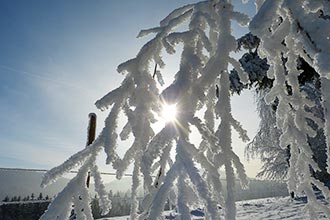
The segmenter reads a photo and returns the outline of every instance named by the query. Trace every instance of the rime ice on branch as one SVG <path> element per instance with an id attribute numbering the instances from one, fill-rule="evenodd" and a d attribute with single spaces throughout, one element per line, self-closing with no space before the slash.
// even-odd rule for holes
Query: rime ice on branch
<path id="1" fill-rule="evenodd" d="M 100 173 L 96 164 L 96 159 L 99 148 L 99 140 L 92 142 L 95 136 L 95 134 L 96 118 L 95 114 L 89 114 L 90 120 L 91 120 L 89 126 L 93 126 L 95 128 L 88 128 L 88 136 L 87 147 L 83 150 L 70 158 L 61 165 L 47 172 L 44 176 L 41 186 L 44 187 L 51 183 L 64 174 L 70 172 L 70 170 L 80 164 L 81 166 L 77 174 L 55 198 L 49 206 L 47 211 L 41 216 L 41 220 L 57 219 L 60 220 L 67 220 L 71 211 L 74 210 L 75 218 L 80 219 L 93 220 L 90 204 L 91 200 L 88 191 L 89 183 L 86 183 L 89 173 L 94 178 L 95 190 L 100 197 L 99 202 L 103 214 L 107 214 L 111 207 L 111 203 L 108 199 L 108 196 L 104 185 L 103 185 Z"/>
<path id="2" fill-rule="evenodd" d="M 118 71 L 126 76 L 121 85 L 96 102 L 96 106 L 102 110 L 111 109 L 104 128 L 96 140 L 86 148 L 74 155 L 61 165 L 48 172 L 43 179 L 43 186 L 48 184 L 73 168 L 82 165 L 77 175 L 55 199 L 41 219 L 67 219 L 73 203 L 76 210 L 85 210 L 77 213 L 79 219 L 91 219 L 87 189 L 84 183 L 88 171 L 92 171 L 105 212 L 109 204 L 95 162 L 97 153 L 104 149 L 107 156 L 107 163 L 112 165 L 117 172 L 117 177 L 121 178 L 127 167 L 133 163 L 133 173 L 131 219 L 160 219 L 167 198 L 177 205 L 181 219 L 190 219 L 189 209 L 205 205 L 206 216 L 212 219 L 220 219 L 217 205 L 224 207 L 226 220 L 235 220 L 234 187 L 235 180 L 234 166 L 243 187 L 248 183 L 243 166 L 231 147 L 231 128 L 236 129 L 244 142 L 248 140 L 246 132 L 231 115 L 230 92 L 229 64 L 235 68 L 235 77 L 247 84 L 248 78 L 237 61 L 229 56 L 237 48 L 235 39 L 231 34 L 231 21 L 234 20 L 243 25 L 248 23 L 247 16 L 234 11 L 230 0 L 211 0 L 188 5 L 175 10 L 160 22 L 160 26 L 139 32 L 139 37 L 152 33 L 157 35 L 144 45 L 136 57 L 120 65 Z M 313 191 L 313 185 L 321 190 L 326 197 L 330 196 L 329 189 L 313 177 L 311 172 L 319 170 L 318 164 L 313 160 L 313 153 L 307 141 L 317 135 L 317 129 L 324 129 L 327 143 L 328 171 L 330 170 L 330 67 L 330 35 L 330 4 L 325 0 L 275 0 L 256 0 L 258 12 L 250 24 L 251 31 L 261 39 L 259 53 L 266 57 L 270 66 L 267 77 L 275 79 L 273 87 L 266 96 L 266 100 L 269 104 L 277 98 L 276 125 L 281 130 L 280 145 L 284 148 L 290 147 L 289 189 L 298 192 L 304 192 L 307 196 L 311 219 L 317 219 L 317 211 L 323 211 L 330 219 L 330 209 L 317 201 Z M 316 105 L 299 86 L 298 79 L 300 72 L 297 68 L 298 59 L 303 59 L 321 75 L 321 87 L 325 122 L 310 110 Z M 161 56 L 164 48 L 169 55 L 175 53 L 175 46 L 180 43 L 184 44 L 180 67 L 173 83 L 159 94 L 153 74 L 162 85 L 162 76 L 160 70 L 152 74 L 151 65 L 156 64 L 162 69 L 165 64 Z M 156 135 L 151 127 L 164 101 L 176 104 L 180 112 L 175 123 L 169 123 Z M 124 142 L 132 132 L 134 141 L 132 145 L 127 151 L 123 158 L 119 158 L 116 147 L 119 136 Z M 136 193 L 142 173 L 146 195 L 139 215 Z M 218 169 L 225 168 L 228 196 L 224 202 Z M 189 136 L 191 127 L 196 127 L 202 138 L 198 147 L 190 143 Z M 117 121 L 122 110 L 128 122 L 118 136 Z M 181 32 L 173 31 L 184 22 L 188 22 L 188 30 Z M 170 153 L 173 148 L 176 153 L 175 161 L 171 160 Z M 205 111 L 204 118 L 197 116 L 196 111 Z M 310 126 L 310 119 L 319 127 Z M 151 176 L 158 170 L 156 180 Z M 215 118 L 221 118 L 219 123 Z M 174 191 L 174 185 L 179 189 Z"/>
<path id="3" fill-rule="evenodd" d="M 250 24 L 251 31 L 261 39 L 261 47 L 259 47 L 259 53 L 267 57 L 270 68 L 268 75 L 269 78 L 274 78 L 274 83 L 273 87 L 266 97 L 268 104 L 277 98 L 279 103 L 276 111 L 277 126 L 282 132 L 280 139 L 280 146 L 285 149 L 290 145 L 290 165 L 288 173 L 288 182 L 289 190 L 306 194 L 308 199 L 308 203 L 307 208 L 310 214 L 311 219 L 318 219 L 317 211 L 323 211 L 330 219 L 330 209 L 319 201 L 314 194 L 313 187 L 316 186 L 326 197 L 330 196 L 329 189 L 324 184 L 312 177 L 312 171 L 317 171 L 320 169 L 313 159 L 313 153 L 308 142 L 308 137 L 314 137 L 317 131 L 316 129 L 325 127 L 325 134 L 327 138 L 328 150 L 328 169 L 329 167 L 329 127 L 329 102 L 330 94 L 327 90 L 329 89 L 330 69 L 329 61 L 330 57 L 330 42 L 329 38 L 330 28 L 330 21 L 325 14 L 330 12 L 330 6 L 328 2 L 324 1 L 315 1 L 311 0 L 299 1 L 282 0 L 278 1 L 266 0 Z M 298 77 L 301 73 L 297 68 L 299 58 L 302 58 L 320 74 L 322 83 L 321 88 L 326 120 L 324 125 L 322 120 L 307 109 L 317 105 L 308 98 L 304 90 L 299 88 Z M 319 127 L 315 129 L 308 124 L 308 119 L 314 121 Z M 290 87 L 292 92 L 289 95 L 287 88 Z"/>
<path id="4" fill-rule="evenodd" d="M 142 219 L 160 219 L 165 203 L 169 197 L 171 202 L 177 205 L 181 219 L 190 219 L 190 210 L 195 207 L 205 207 L 206 215 L 212 219 L 220 219 L 218 204 L 222 206 L 227 220 L 235 220 L 234 188 L 235 182 L 234 167 L 243 187 L 247 185 L 247 179 L 244 168 L 237 155 L 233 152 L 231 142 L 231 131 L 233 127 L 244 141 L 248 140 L 247 134 L 238 121 L 234 119 L 231 113 L 230 98 L 229 64 L 234 66 L 241 80 L 247 83 L 247 76 L 243 71 L 239 63 L 229 55 L 237 48 L 236 41 L 231 34 L 231 21 L 234 20 L 245 26 L 249 20 L 247 16 L 234 10 L 230 0 L 212 0 L 189 5 L 176 9 L 160 22 L 160 26 L 139 32 L 139 37 L 152 33 L 157 34 L 154 38 L 144 45 L 136 57 L 118 66 L 118 72 L 124 74 L 125 78 L 120 86 L 96 102 L 96 106 L 102 110 L 112 108 L 105 122 L 105 126 L 99 136 L 89 147 L 74 155 L 70 159 L 48 173 L 44 180 L 50 182 L 79 164 L 83 164 L 82 170 L 71 182 L 78 182 L 84 178 L 83 173 L 88 170 L 96 154 L 103 149 L 107 155 L 107 163 L 112 165 L 117 172 L 117 178 L 121 178 L 127 167 L 133 163 L 133 173 L 131 215 L 131 220 Z M 173 83 L 159 94 L 150 65 L 156 63 L 161 69 L 165 64 L 161 56 L 163 48 L 170 54 L 175 53 L 175 48 L 178 43 L 183 44 L 183 49 L 180 66 Z M 156 121 L 154 115 L 159 113 L 163 102 L 175 103 L 179 112 L 175 122 L 166 124 L 160 132 L 155 134 L 151 126 Z M 131 132 L 133 136 L 134 142 L 121 159 L 118 155 L 116 147 L 119 136 L 124 142 Z M 143 184 L 146 195 L 141 207 L 142 212 L 138 215 L 137 187 L 141 185 L 139 176 L 143 173 Z M 59 204 L 60 196 L 67 193 L 63 191 L 49 208 L 48 213 L 57 211 L 56 206 L 65 207 L 71 207 L 70 199 L 64 200 Z M 202 138 L 201 142 L 198 147 L 191 143 L 189 137 L 192 126 L 196 127 Z M 228 196 L 224 201 L 219 170 L 224 167 L 226 174 Z M 117 122 L 120 111 L 123 111 L 127 119 L 127 123 L 118 135 Z M 188 21 L 188 30 L 174 33 L 174 29 Z M 87 192 L 83 185 L 72 184 L 76 187 L 67 186 L 71 190 L 79 190 Z M 194 114 L 200 110 L 205 110 L 204 119 Z M 175 162 L 170 158 L 171 149 L 176 151 Z M 157 71 L 155 75 L 160 83 L 162 82 L 161 72 Z M 154 170 L 158 170 L 157 178 L 153 180 Z M 216 87 L 220 95 L 216 98 Z M 69 208 L 62 210 L 68 214 Z"/>
<path id="5" fill-rule="evenodd" d="M 140 219 L 155 219 L 160 216 L 167 197 L 176 182 L 178 186 L 177 205 L 182 219 L 190 219 L 189 211 L 191 206 L 198 206 L 187 199 L 192 194 L 205 204 L 207 215 L 212 219 L 220 219 L 216 204 L 220 204 L 224 207 L 226 219 L 235 219 L 235 209 L 233 188 L 235 184 L 234 165 L 243 186 L 247 186 L 247 180 L 243 166 L 238 158 L 232 150 L 231 143 L 231 127 L 237 130 L 244 142 L 248 140 L 245 130 L 241 128 L 240 123 L 231 116 L 228 67 L 229 63 L 237 69 L 241 79 L 247 79 L 238 62 L 229 56 L 230 52 L 236 49 L 236 40 L 231 34 L 231 20 L 235 20 L 244 25 L 248 22 L 247 16 L 233 11 L 233 6 L 227 1 L 208 1 L 194 5 L 189 25 L 189 31 L 170 34 L 166 39 L 170 46 L 174 46 L 174 44 L 182 42 L 183 46 L 180 68 L 173 83 L 161 93 L 161 97 L 167 102 L 176 103 L 179 113 L 176 124 L 167 126 L 152 140 L 143 157 L 142 171 L 145 179 L 145 184 L 151 186 L 148 190 L 149 194 L 147 196 L 149 203 L 145 206 L 145 210 Z M 158 163 L 157 159 L 162 160 L 169 157 L 165 150 L 167 146 L 166 139 L 174 128 L 174 134 L 171 138 L 176 141 L 176 160 L 162 179 L 162 184 L 158 187 L 152 187 L 150 174 L 152 165 Z M 198 148 L 189 142 L 190 126 L 195 126 L 201 135 L 203 140 Z M 224 165 L 226 173 L 228 198 L 224 202 L 218 169 Z M 195 112 L 201 108 L 206 107 L 204 121 L 196 116 Z M 222 120 L 219 126 L 214 132 L 215 116 Z M 217 101 L 215 89 L 219 81 L 219 98 Z M 194 164 L 199 164 L 203 172 L 202 176 Z M 208 38 L 206 32 L 208 26 L 209 28 Z M 160 141 L 160 135 L 165 138 Z M 204 55 L 203 50 L 209 52 Z"/>

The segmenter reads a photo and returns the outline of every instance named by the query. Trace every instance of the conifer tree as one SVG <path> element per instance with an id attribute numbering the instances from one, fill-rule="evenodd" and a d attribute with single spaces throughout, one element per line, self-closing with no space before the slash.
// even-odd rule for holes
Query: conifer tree
<path id="1" fill-rule="evenodd" d="M 311 219 L 318 219 L 317 211 L 322 211 L 330 218 L 330 209 L 317 200 L 312 188 L 315 186 L 320 189 L 326 197 L 330 196 L 330 191 L 323 183 L 313 177 L 312 171 L 320 171 L 320 167 L 313 159 L 313 152 L 308 142 L 308 137 L 315 137 L 317 134 L 317 128 L 324 128 L 325 134 L 327 138 L 327 155 L 328 161 L 327 166 L 329 172 L 329 128 L 328 115 L 330 93 L 327 91 L 329 87 L 330 69 L 328 62 L 330 51 L 329 31 L 330 25 L 329 20 L 323 16 L 325 12 L 329 12 L 329 3 L 325 1 L 293 1 L 287 0 L 275 1 L 267 0 L 261 6 L 257 14 L 250 24 L 250 30 L 261 39 L 260 53 L 267 57 L 270 68 L 267 74 L 269 78 L 274 79 L 274 84 L 272 88 L 265 98 L 266 103 L 270 103 L 276 99 L 278 100 L 278 104 L 276 114 L 276 125 L 282 132 L 279 143 L 282 148 L 286 148 L 290 144 L 290 155 L 288 177 L 288 185 L 289 191 L 293 191 L 299 193 L 303 192 L 308 197 L 308 203 L 307 208 L 310 214 Z M 297 68 L 300 57 L 302 58 L 321 75 L 321 94 L 325 116 L 325 123 L 316 115 L 307 109 L 315 107 L 316 103 L 308 99 L 308 95 L 299 86 L 299 78 L 301 71 Z M 309 119 L 318 126 L 314 127 L 308 123 Z"/>
<path id="2" fill-rule="evenodd" d="M 121 178 L 131 164 L 133 167 L 131 205 L 131 219 L 161 219 L 165 204 L 168 199 L 177 206 L 181 219 L 190 219 L 190 208 L 204 205 L 207 218 L 214 219 L 221 219 L 218 204 L 223 206 L 225 220 L 235 220 L 236 214 L 234 189 L 235 181 L 235 170 L 242 186 L 246 187 L 248 183 L 244 168 L 232 147 L 232 129 L 236 130 L 243 141 L 248 141 L 247 133 L 231 115 L 230 92 L 237 76 L 243 84 L 249 84 L 249 75 L 245 73 L 240 63 L 230 55 L 237 49 L 237 42 L 231 31 L 231 22 L 235 21 L 242 25 L 247 25 L 250 20 L 247 16 L 234 10 L 231 0 L 210 0 L 187 5 L 172 11 L 157 27 L 141 31 L 139 37 L 151 34 L 156 35 L 142 47 L 136 57 L 119 65 L 117 71 L 125 76 L 121 85 L 96 102 L 96 106 L 102 110 L 111 109 L 103 129 L 94 142 L 45 175 L 42 185 L 47 185 L 76 166 L 81 165 L 78 174 L 54 200 L 42 219 L 67 219 L 73 202 L 78 211 L 79 219 L 92 219 L 85 179 L 90 169 L 95 180 L 103 209 L 107 211 L 109 203 L 95 162 L 97 154 L 102 150 L 107 154 L 106 164 L 111 164 L 117 173 L 117 178 Z M 269 68 L 266 75 L 275 82 L 266 97 L 268 105 L 277 99 L 276 124 L 281 133 L 279 145 L 284 148 L 290 145 L 289 189 L 296 192 L 303 191 L 309 199 L 308 207 L 312 220 L 317 218 L 316 210 L 322 210 L 330 217 L 329 208 L 318 202 L 313 194 L 312 184 L 317 186 L 326 196 L 330 195 L 329 191 L 317 180 L 311 176 L 311 168 L 316 171 L 320 169 L 312 158 L 313 153 L 308 142 L 308 137 L 314 137 L 317 133 L 308 123 L 306 118 L 313 120 L 318 127 L 325 126 L 325 134 L 330 133 L 330 126 L 328 121 L 330 92 L 327 91 L 330 75 L 329 65 L 325 62 L 329 59 L 328 21 L 317 14 L 318 10 L 329 12 L 328 5 L 323 1 L 298 1 L 300 5 L 291 0 L 268 1 L 257 1 L 259 11 L 250 24 L 251 31 L 261 39 L 259 52 L 268 58 Z M 311 108 L 316 105 L 307 98 L 306 93 L 299 88 L 297 62 L 300 56 L 321 74 L 323 107 L 325 111 L 325 124 L 305 107 Z M 173 82 L 166 88 L 160 92 L 156 83 L 163 84 L 161 70 L 166 63 L 161 56 L 164 51 L 170 54 L 175 53 L 178 43 L 183 45 L 180 66 Z M 155 133 L 152 127 L 163 107 L 169 104 L 176 105 L 178 113 L 175 120 L 167 123 L 160 132 Z M 133 143 L 122 158 L 118 155 L 117 144 L 119 138 L 123 141 L 127 140 L 131 133 L 133 137 Z M 227 196 L 224 200 L 219 170 L 225 168 Z M 137 189 L 142 184 L 146 193 L 139 213 Z M 203 140 L 197 144 L 191 142 L 191 131 L 195 126 Z M 127 121 L 126 125 L 119 131 L 117 120 L 122 111 Z M 182 31 L 178 28 L 185 23 L 189 24 L 187 30 Z M 234 67 L 236 72 L 230 73 L 230 66 Z M 175 152 L 175 160 L 170 155 L 171 151 Z M 157 169 L 157 179 L 153 179 Z M 139 181 L 142 174 L 143 184 Z M 288 86 L 292 89 L 288 95 Z M 314 38 L 318 33 L 320 38 Z"/>

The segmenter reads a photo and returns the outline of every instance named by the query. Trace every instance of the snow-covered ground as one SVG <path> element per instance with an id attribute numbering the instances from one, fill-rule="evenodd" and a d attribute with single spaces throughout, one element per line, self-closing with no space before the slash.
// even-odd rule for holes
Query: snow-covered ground
<path id="1" fill-rule="evenodd" d="M 245 201 L 237 202 L 237 220 L 279 220 L 283 219 L 288 220 L 308 220 L 308 214 L 303 210 L 306 204 L 304 200 L 293 200 L 288 197 L 282 197 L 278 198 L 271 198 L 251 200 Z M 130 216 L 123 216 L 122 217 L 118 217 L 106 218 L 102 220 L 128 220 Z M 205 218 L 198 217 L 194 217 L 193 220 L 202 220 Z M 320 214 L 320 219 L 328 219 L 324 215 Z"/>

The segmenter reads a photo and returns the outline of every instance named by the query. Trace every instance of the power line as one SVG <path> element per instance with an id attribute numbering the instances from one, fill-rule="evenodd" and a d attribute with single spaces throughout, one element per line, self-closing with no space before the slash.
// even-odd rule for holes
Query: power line
<path id="1" fill-rule="evenodd" d="M 1 170 L 4 171 L 16 171 L 33 172 L 47 172 L 50 170 L 45 169 L 41 169 L 25 168 L 10 168 L 0 167 L 0 172 Z M 114 172 L 100 172 L 101 175 L 105 175 L 116 176 L 116 173 Z M 123 175 L 123 176 L 132 177 L 133 175 L 134 174 L 126 173 L 124 174 Z M 78 171 L 72 170 L 70 171 L 68 172 L 70 173 L 78 173 Z"/>
<path id="2" fill-rule="evenodd" d="M 50 171 L 46 169 L 42 169 L 24 168 L 12 168 L 0 167 L 0 171 L 16 171 L 33 172 L 47 172 Z M 114 172 L 100 172 L 101 175 L 115 176 L 118 175 Z M 134 175 L 129 173 L 124 173 L 123 176 L 127 177 L 131 177 Z M 71 173 L 78 173 L 78 171 L 72 170 L 67 172 Z M 151 175 L 151 177 L 156 177 L 155 175 Z M 221 178 L 220 180 L 227 180 L 222 178 Z M 240 180 L 235 180 L 238 181 Z"/>
<path id="3" fill-rule="evenodd" d="M 50 171 L 46 169 L 42 169 L 26 168 L 12 168 L 0 167 L 0 171 L 16 171 L 33 172 L 47 172 Z M 102 175 L 116 176 L 117 174 L 114 172 L 100 172 L 101 176 Z M 130 177 L 131 177 L 134 175 L 130 173 L 124 173 L 123 176 Z M 78 171 L 72 170 L 67 172 L 71 173 L 78 173 Z M 151 175 L 151 177 L 156 177 L 155 175 Z M 222 180 L 227 180 L 225 179 L 219 179 Z M 237 181 L 239 181 L 238 179 Z"/>

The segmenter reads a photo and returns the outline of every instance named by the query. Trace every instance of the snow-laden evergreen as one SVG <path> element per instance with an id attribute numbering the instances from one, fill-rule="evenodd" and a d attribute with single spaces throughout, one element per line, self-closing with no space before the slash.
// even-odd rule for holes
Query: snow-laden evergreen
<path id="1" fill-rule="evenodd" d="M 274 79 L 274 84 L 271 90 L 265 97 L 266 102 L 270 103 L 277 98 L 278 102 L 276 114 L 276 122 L 277 128 L 281 130 L 280 142 L 280 146 L 284 149 L 290 146 L 290 165 L 288 173 L 288 184 L 289 190 L 298 193 L 303 193 L 307 195 L 308 201 L 307 210 L 309 211 L 311 219 L 317 219 L 316 211 L 321 210 L 330 218 L 330 209 L 326 206 L 316 199 L 313 189 L 315 185 L 327 198 L 329 195 L 329 189 L 322 183 L 312 176 L 312 172 L 320 170 L 319 166 L 313 159 L 313 153 L 311 147 L 308 143 L 308 138 L 317 136 L 317 129 L 313 128 L 308 122 L 309 119 L 313 121 L 321 128 L 324 126 L 320 118 L 307 109 L 317 104 L 309 99 L 305 91 L 299 87 L 298 76 L 302 73 L 297 68 L 299 58 L 303 58 L 307 62 L 320 74 L 323 83 L 322 88 L 322 96 L 325 112 L 329 112 L 327 102 L 330 94 L 326 92 L 326 83 L 330 77 L 330 66 L 328 62 L 330 55 L 330 43 L 329 36 L 330 20 L 324 17 L 324 13 L 328 13 L 330 4 L 326 1 L 298 1 L 282 0 L 278 1 L 266 0 L 250 24 L 251 31 L 261 39 L 261 45 L 258 52 L 267 58 L 271 68 L 268 72 L 268 77 Z M 327 128 L 329 123 L 326 119 L 325 133 L 328 138 L 328 133 Z M 290 92 L 287 91 L 289 86 Z"/>
<path id="2" fill-rule="evenodd" d="M 279 140 L 281 132 L 276 126 L 276 104 L 267 105 L 264 100 L 265 94 L 269 93 L 269 89 L 265 89 L 264 91 L 261 91 L 256 94 L 257 103 L 260 121 L 258 132 L 251 142 L 246 146 L 245 153 L 249 159 L 259 157 L 262 163 L 262 167 L 257 176 L 262 178 L 282 180 L 286 177 L 289 165 L 289 147 L 284 149 L 280 147 Z"/>
<path id="3" fill-rule="evenodd" d="M 86 171 L 90 167 L 95 154 L 103 148 L 107 156 L 107 163 L 112 164 L 117 173 L 117 177 L 121 178 L 129 165 L 133 163 L 133 174 L 131 214 L 131 219 L 157 219 L 161 214 L 168 196 L 176 204 L 183 219 L 188 219 L 190 209 L 205 204 L 207 215 L 212 219 L 220 219 L 218 205 L 223 206 L 226 213 L 226 219 L 235 219 L 234 187 L 235 183 L 234 166 L 242 185 L 247 186 L 247 179 L 244 168 L 236 154 L 232 151 L 231 140 L 231 128 L 237 130 L 244 142 L 248 140 L 246 132 L 231 114 L 230 99 L 230 84 L 228 70 L 229 64 L 235 67 L 241 79 L 247 79 L 238 61 L 230 57 L 230 53 L 237 48 L 236 41 L 231 34 L 231 21 L 235 20 L 245 26 L 249 20 L 246 15 L 234 11 L 231 1 L 207 1 L 185 6 L 175 10 L 160 22 L 160 26 L 140 32 L 139 37 L 155 32 L 155 37 L 144 45 L 136 57 L 120 65 L 117 71 L 125 75 L 125 79 L 120 87 L 112 91 L 95 103 L 102 110 L 112 108 L 105 122 L 105 126 L 96 141 L 87 148 L 73 156 L 65 163 L 47 173 L 44 180 L 47 184 L 77 165 L 83 163 L 82 171 L 72 180 L 74 188 L 69 184 L 68 189 L 86 192 L 85 186 L 80 182 L 86 175 Z M 154 75 L 150 65 L 157 64 L 161 69 L 165 64 L 161 57 L 162 49 L 171 54 L 175 52 L 175 46 L 180 43 L 184 44 L 180 67 L 173 83 L 159 94 L 153 74 L 161 84 L 163 78 L 158 70 Z M 156 135 L 150 125 L 155 122 L 155 114 L 159 114 L 161 106 L 166 103 L 175 103 L 179 112 L 175 122 L 169 123 Z M 65 219 L 70 209 L 62 210 L 57 207 L 71 207 L 71 196 L 63 191 L 51 205 L 47 213 L 63 213 Z M 134 142 L 122 159 L 118 156 L 116 147 L 118 137 L 125 141 L 131 132 L 134 137 Z M 143 203 L 143 211 L 139 216 L 136 194 L 137 187 L 141 185 L 139 177 L 143 173 L 143 185 L 147 194 Z M 199 147 L 189 142 L 190 126 L 195 126 L 201 135 L 203 140 Z M 226 172 L 228 197 L 225 202 L 222 194 L 219 170 L 223 166 Z M 118 136 L 117 126 L 118 115 L 122 110 L 127 117 L 127 123 Z M 173 32 L 174 28 L 188 21 L 188 30 L 181 32 Z M 205 106 L 205 119 L 200 118 L 195 114 L 197 110 L 201 110 Z M 174 163 L 170 156 L 171 148 L 175 148 L 176 155 Z M 160 169 L 156 181 L 152 177 L 155 169 Z M 220 117 L 220 125 L 214 130 L 216 123 L 215 116 Z M 216 84 L 219 89 L 219 99 L 216 98 Z M 88 216 L 89 211 L 86 207 L 84 211 Z M 63 195 L 67 200 L 59 201 Z M 191 200 L 191 195 L 199 199 Z M 89 203 L 87 198 L 84 202 Z"/>
<path id="4" fill-rule="evenodd" d="M 243 185 L 247 185 L 247 180 L 243 166 L 231 148 L 231 127 L 237 130 L 244 141 L 248 140 L 246 132 L 232 116 L 230 112 L 230 99 L 228 65 L 230 63 L 239 69 L 241 78 L 245 77 L 239 63 L 228 55 L 237 48 L 235 39 L 231 34 L 231 20 L 235 19 L 243 24 L 247 24 L 248 20 L 247 16 L 233 11 L 233 7 L 229 2 L 221 1 L 210 1 L 196 4 L 189 25 L 189 31 L 181 33 L 173 33 L 166 38 L 172 46 L 179 42 L 183 42 L 183 48 L 180 69 L 176 76 L 176 80 L 161 93 L 162 100 L 169 103 L 176 103 L 179 113 L 175 125 L 167 125 L 169 132 L 174 132 L 173 136 L 176 141 L 176 161 L 165 176 L 162 185 L 158 188 L 150 187 L 149 192 L 150 210 L 146 209 L 141 219 L 147 216 L 151 219 L 155 219 L 160 216 L 168 194 L 176 180 L 178 186 L 177 205 L 183 219 L 189 219 L 189 206 L 192 200 L 188 200 L 189 195 L 195 195 L 205 204 L 208 216 L 212 219 L 219 219 L 217 204 L 225 205 L 226 219 L 235 219 L 234 189 L 235 181 L 233 165 L 237 168 L 238 175 Z M 157 143 L 163 143 L 157 146 L 150 145 L 143 157 L 143 171 L 147 185 L 151 186 L 150 168 L 153 163 L 157 163 L 157 159 L 162 160 L 170 155 L 163 155 L 161 151 L 166 147 L 166 140 L 160 141 L 157 136 Z M 195 126 L 202 136 L 202 143 L 198 148 L 189 142 L 188 134 L 190 125 Z M 217 171 L 221 166 L 225 166 L 228 197 L 224 203 L 221 192 L 220 175 Z M 201 109 L 206 104 L 205 122 L 194 115 L 197 110 Z M 219 127 L 214 131 L 215 115 L 219 116 L 221 120 Z M 200 175 L 193 160 L 203 168 L 203 176 Z M 217 101 L 215 89 L 219 79 L 219 98 Z M 207 26 L 210 26 L 209 39 L 205 33 Z M 203 53 L 203 49 L 208 51 L 208 56 Z"/>
<path id="5" fill-rule="evenodd" d="M 100 110 L 110 110 L 103 129 L 95 141 L 87 147 L 74 155 L 61 165 L 50 170 L 44 177 L 43 185 L 47 185 L 75 167 L 80 166 L 78 174 L 54 200 L 42 219 L 67 219 L 73 206 L 78 219 L 92 219 L 85 179 L 90 170 L 97 186 L 96 189 L 101 199 L 103 211 L 108 211 L 110 205 L 95 162 L 97 154 L 103 149 L 107 157 L 106 163 L 112 165 L 120 179 L 127 170 L 129 166 L 133 167 L 131 205 L 131 220 L 162 219 L 162 213 L 167 199 L 176 206 L 180 214 L 178 218 L 183 220 L 190 219 L 191 208 L 204 207 L 207 219 L 221 219 L 218 206 L 223 207 L 225 220 L 235 220 L 236 214 L 234 189 L 235 183 L 235 170 L 242 186 L 246 187 L 248 183 L 243 164 L 232 149 L 232 129 L 236 130 L 243 141 L 249 141 L 247 133 L 231 113 L 231 91 L 248 84 L 267 72 L 268 77 L 274 79 L 274 85 L 264 99 L 269 104 L 277 99 L 276 126 L 281 132 L 279 144 L 284 150 L 290 145 L 290 153 L 288 182 L 290 191 L 306 193 L 309 202 L 307 208 L 312 219 L 317 219 L 317 211 L 321 210 L 330 218 L 330 209 L 317 200 L 314 194 L 313 185 L 320 189 L 326 197 L 330 195 L 329 189 L 312 176 L 312 172 L 319 170 L 318 164 L 313 160 L 313 152 L 308 142 L 310 137 L 315 137 L 318 128 L 324 128 L 328 143 L 330 128 L 328 117 L 330 104 L 330 93 L 325 85 L 330 84 L 329 46 L 329 3 L 323 1 L 257 0 L 256 4 L 259 11 L 250 24 L 251 31 L 261 39 L 260 46 L 258 40 L 249 34 L 238 43 L 231 31 L 233 20 L 244 26 L 249 23 L 249 17 L 234 10 L 231 0 L 210 0 L 187 5 L 172 11 L 157 27 L 141 31 L 137 37 L 153 34 L 156 35 L 142 47 L 136 57 L 119 65 L 117 71 L 125 76 L 121 85 L 107 94 L 95 103 Z M 317 105 L 299 85 L 297 63 L 299 58 L 303 58 L 322 76 L 322 95 L 325 125 L 320 117 L 309 110 Z M 160 92 L 156 84 L 164 85 L 161 69 L 166 65 L 161 53 L 175 54 L 178 43 L 183 45 L 179 69 L 172 84 Z M 175 104 L 178 112 L 175 120 L 167 124 L 156 134 L 152 127 L 165 104 Z M 246 41 L 253 41 L 247 48 L 251 56 L 244 56 L 239 62 L 230 55 Z M 122 158 L 118 154 L 117 146 L 119 139 L 126 141 L 132 133 L 133 142 Z M 252 51 L 252 47 L 258 48 L 258 53 L 267 58 L 269 66 L 264 64 L 261 69 L 255 69 L 251 62 L 263 64 L 264 60 Z M 219 171 L 222 167 L 225 171 L 227 197 L 224 198 Z M 146 194 L 140 208 L 137 199 L 137 188 L 142 184 Z M 199 144 L 191 142 L 192 127 L 196 128 L 202 139 Z M 121 111 L 125 116 L 128 123 L 119 131 L 117 122 Z M 187 30 L 177 32 L 177 27 L 185 27 L 187 23 Z M 313 127 L 308 120 L 312 120 L 319 127 Z M 175 152 L 175 158 L 171 158 L 171 152 Z"/>

